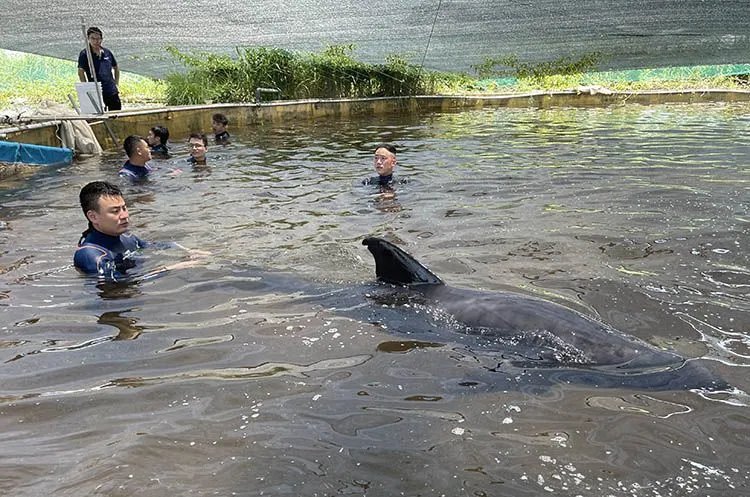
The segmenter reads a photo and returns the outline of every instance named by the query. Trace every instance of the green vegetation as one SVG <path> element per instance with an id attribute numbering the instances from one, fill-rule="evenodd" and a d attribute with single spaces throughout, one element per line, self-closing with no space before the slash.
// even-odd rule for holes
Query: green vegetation
<path id="1" fill-rule="evenodd" d="M 283 99 L 326 98 L 444 94 L 479 94 L 566 90 L 584 86 L 602 86 L 614 91 L 666 89 L 671 90 L 705 88 L 748 89 L 747 80 L 735 75 L 750 73 L 750 66 L 706 66 L 628 71 L 595 72 L 602 59 L 596 52 L 577 58 L 565 58 L 534 64 L 520 61 L 516 56 L 489 58 L 472 68 L 477 76 L 423 70 L 400 55 L 388 56 L 383 64 L 362 63 L 354 58 L 354 45 L 331 46 L 319 53 L 305 53 L 265 47 L 235 49 L 235 57 L 202 52 L 185 53 L 173 48 L 166 49 L 186 70 L 168 75 L 164 81 L 123 72 L 120 83 L 121 97 L 126 105 L 161 104 L 174 105 L 255 101 L 255 88 L 278 88 Z M 35 105 L 47 100 L 67 104 L 77 78 L 76 62 L 0 50 L 0 109 L 21 105 Z"/>
<path id="2" fill-rule="evenodd" d="M 487 58 L 481 63 L 472 67 L 480 78 L 494 80 L 498 86 L 510 85 L 517 91 L 528 91 L 542 89 L 570 89 L 581 85 L 585 74 L 594 70 L 601 59 L 600 53 L 591 53 L 576 59 L 565 57 L 551 61 L 546 61 L 534 64 L 526 62 L 521 62 L 517 56 L 513 55 L 497 58 Z"/>
<path id="3" fill-rule="evenodd" d="M 521 62 L 517 56 L 513 55 L 497 58 L 487 58 L 481 63 L 472 67 L 480 78 L 501 77 L 513 76 L 518 79 L 536 81 L 543 83 L 546 78 L 556 76 L 574 76 L 595 70 L 602 58 L 601 54 L 593 52 L 576 59 L 565 57 L 551 61 L 546 61 L 534 64 Z"/>
<path id="4" fill-rule="evenodd" d="M 577 59 L 567 57 L 535 64 L 520 62 L 517 56 L 509 56 L 498 58 L 488 58 L 472 68 L 481 80 L 476 84 L 484 91 L 497 91 L 501 90 L 523 92 L 538 90 L 552 91 L 573 89 L 583 86 L 602 86 L 614 91 L 632 91 L 662 89 L 667 90 L 677 90 L 699 88 L 747 89 L 747 80 L 738 75 L 747 75 L 750 70 L 749 65 L 680 67 L 636 70 L 597 72 L 597 67 L 602 60 L 601 54 L 595 52 L 584 55 Z"/>
<path id="5" fill-rule="evenodd" d="M 72 61 L 21 53 L 0 50 L 0 109 L 10 107 L 15 104 L 28 105 L 35 105 L 45 101 L 69 104 L 68 94 L 75 95 L 75 83 L 78 82 L 77 64 Z M 127 104 L 164 102 L 164 82 L 131 73 L 122 72 L 119 87 L 123 102 Z"/>
<path id="6" fill-rule="evenodd" d="M 236 58 L 209 53 L 184 53 L 171 46 L 166 50 L 188 69 L 183 73 L 174 73 L 167 76 L 166 102 L 172 105 L 212 102 L 254 102 L 256 88 L 269 88 L 279 90 L 283 99 L 328 98 L 346 98 L 434 94 L 446 88 L 459 87 L 469 81 L 468 77 L 456 74 L 424 71 L 397 55 L 389 56 L 384 64 L 368 64 L 353 59 L 354 45 L 332 45 L 320 53 L 304 53 L 265 47 L 236 49 Z"/>

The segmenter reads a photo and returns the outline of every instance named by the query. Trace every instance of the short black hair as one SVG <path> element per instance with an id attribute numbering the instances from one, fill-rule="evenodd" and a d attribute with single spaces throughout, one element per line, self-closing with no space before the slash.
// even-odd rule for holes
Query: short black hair
<path id="1" fill-rule="evenodd" d="M 135 153 L 138 142 L 142 140 L 145 141 L 141 136 L 137 135 L 130 135 L 124 140 L 123 145 L 124 150 L 126 154 L 129 158 Z"/>
<path id="2" fill-rule="evenodd" d="M 88 28 L 86 34 L 88 38 L 92 33 L 98 34 L 101 37 L 103 37 L 103 34 L 100 28 L 93 26 Z"/>
<path id="3" fill-rule="evenodd" d="M 98 208 L 99 199 L 104 196 L 123 196 L 121 190 L 117 185 L 104 181 L 95 181 L 89 183 L 82 188 L 79 195 L 80 204 L 85 216 L 89 210 L 97 210 Z"/>
<path id="4" fill-rule="evenodd" d="M 194 132 L 189 135 L 188 142 L 192 139 L 201 139 L 203 143 L 207 148 L 208 144 L 208 140 L 205 134 L 201 132 Z"/>
<path id="5" fill-rule="evenodd" d="M 154 134 L 154 136 L 160 139 L 162 145 L 166 145 L 169 138 L 169 132 L 167 128 L 163 126 L 153 126 L 150 131 Z"/>
<path id="6" fill-rule="evenodd" d="M 374 150 L 376 151 L 381 148 L 383 148 L 394 154 L 394 156 L 397 154 L 397 150 L 395 146 L 391 144 L 387 143 L 381 143 L 376 146 Z"/>
<path id="7" fill-rule="evenodd" d="M 218 122 L 224 126 L 227 126 L 229 122 L 227 118 L 224 114 L 220 113 L 214 113 L 212 117 L 212 121 Z"/>

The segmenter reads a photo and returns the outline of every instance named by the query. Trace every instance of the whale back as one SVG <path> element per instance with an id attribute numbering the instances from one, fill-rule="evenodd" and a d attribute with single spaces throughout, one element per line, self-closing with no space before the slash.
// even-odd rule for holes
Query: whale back
<path id="1" fill-rule="evenodd" d="M 373 256 L 376 264 L 376 273 L 378 280 L 389 283 L 401 285 L 426 284 L 443 285 L 443 281 L 426 268 L 410 255 L 391 243 L 380 238 L 372 237 L 363 239 L 362 244 L 366 246 Z"/>
<path id="2" fill-rule="evenodd" d="M 589 368 L 593 366 L 612 369 L 622 372 L 648 372 L 682 367 L 686 359 L 670 351 L 662 350 L 577 311 L 553 302 L 513 292 L 472 290 L 448 286 L 410 255 L 391 243 L 378 238 L 368 238 L 362 241 L 374 256 L 379 281 L 411 287 L 461 324 L 458 333 L 472 336 L 477 343 L 482 342 L 484 350 L 491 350 L 498 346 L 504 349 L 514 345 L 523 348 L 526 344 L 536 363 L 567 365 Z"/>

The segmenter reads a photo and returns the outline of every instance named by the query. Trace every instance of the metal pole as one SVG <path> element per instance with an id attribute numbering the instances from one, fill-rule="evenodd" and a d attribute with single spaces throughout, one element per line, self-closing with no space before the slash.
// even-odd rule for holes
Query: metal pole
<path id="1" fill-rule="evenodd" d="M 110 126 L 108 121 L 105 117 L 102 121 L 112 140 L 113 145 L 117 146 L 119 144 L 119 140 Z M 92 105 L 98 110 L 100 114 L 104 114 L 98 106 L 90 92 L 85 92 L 89 98 Z"/>
<path id="2" fill-rule="evenodd" d="M 73 108 L 79 116 L 81 114 L 80 110 L 76 104 L 74 99 L 72 95 L 71 94 L 67 94 L 68 98 Z"/>
<path id="3" fill-rule="evenodd" d="M 89 68 L 89 71 L 95 85 L 96 92 L 99 105 L 95 106 L 100 114 L 104 112 L 103 109 L 104 109 L 103 96 L 102 97 L 100 86 L 97 81 L 97 77 L 94 64 L 90 46 L 88 40 L 86 32 L 87 30 L 83 17 L 81 17 L 82 29 Z"/>

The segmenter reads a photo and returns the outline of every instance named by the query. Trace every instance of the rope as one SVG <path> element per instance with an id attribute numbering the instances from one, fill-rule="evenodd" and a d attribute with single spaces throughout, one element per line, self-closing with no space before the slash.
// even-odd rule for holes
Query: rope
<path id="1" fill-rule="evenodd" d="M 442 0 L 438 0 L 438 4 L 433 21 L 428 39 L 420 66 L 420 72 L 422 71 L 431 40 L 435 27 L 435 26 L 440 9 L 441 8 Z"/>

